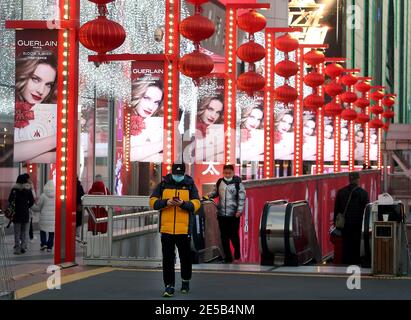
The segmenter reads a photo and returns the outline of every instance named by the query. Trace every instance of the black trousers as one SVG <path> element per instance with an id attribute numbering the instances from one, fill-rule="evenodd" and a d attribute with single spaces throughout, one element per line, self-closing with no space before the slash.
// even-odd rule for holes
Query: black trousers
<path id="1" fill-rule="evenodd" d="M 181 276 L 182 280 L 190 280 L 192 275 L 191 248 L 191 238 L 188 234 L 182 235 L 174 235 L 162 233 L 161 236 L 163 259 L 163 278 L 165 286 L 170 285 L 174 287 L 175 285 L 175 247 L 177 246 L 179 254 L 181 265 Z"/>
<path id="2" fill-rule="evenodd" d="M 218 216 L 219 228 L 220 228 L 221 240 L 225 256 L 226 262 L 231 262 L 233 259 L 230 246 L 230 240 L 235 250 L 234 255 L 235 259 L 239 259 L 241 255 L 240 252 L 240 243 L 239 234 L 240 218 L 232 217 Z"/>
<path id="3" fill-rule="evenodd" d="M 31 241 L 34 237 L 33 228 L 33 218 L 30 218 L 29 233 L 29 237 Z"/>
<path id="4" fill-rule="evenodd" d="M 342 263 L 348 265 L 360 265 L 361 261 L 360 262 L 361 239 L 362 228 L 361 224 L 357 224 L 349 225 L 346 224 L 342 232 L 343 250 Z"/>

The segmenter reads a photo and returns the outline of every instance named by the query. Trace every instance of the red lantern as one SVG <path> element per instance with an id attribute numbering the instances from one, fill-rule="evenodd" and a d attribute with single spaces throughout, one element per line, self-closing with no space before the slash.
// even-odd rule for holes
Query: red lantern
<path id="1" fill-rule="evenodd" d="M 205 76 L 211 73 L 214 67 L 214 63 L 211 57 L 205 54 L 198 51 L 193 52 L 185 55 L 180 59 L 179 66 L 180 72 L 188 77 L 195 79 Z"/>
<path id="2" fill-rule="evenodd" d="M 389 110 L 386 111 L 382 114 L 383 118 L 387 119 L 391 119 L 395 117 L 395 113 L 393 111 Z"/>
<path id="3" fill-rule="evenodd" d="M 356 123 L 363 124 L 368 123 L 370 121 L 370 117 L 367 115 L 363 113 L 362 113 L 358 114 L 358 115 L 356 119 Z"/>
<path id="4" fill-rule="evenodd" d="M 330 77 L 334 79 L 334 78 L 338 77 L 344 72 L 344 68 L 339 64 L 335 63 L 331 64 L 329 64 L 325 69 L 325 73 Z"/>
<path id="5" fill-rule="evenodd" d="M 80 28 L 79 33 L 79 40 L 82 44 L 85 47 L 100 54 L 104 54 L 117 48 L 121 46 L 125 40 L 126 36 L 124 29 L 121 25 L 113 21 L 109 20 L 104 16 L 100 16 L 96 19 L 86 23 Z"/>
<path id="6" fill-rule="evenodd" d="M 371 94 L 371 98 L 375 101 L 379 101 L 383 99 L 385 97 L 384 93 L 380 90 L 378 90 L 376 91 Z"/>
<path id="7" fill-rule="evenodd" d="M 251 10 L 239 16 L 237 20 L 238 26 L 241 29 L 251 34 L 253 34 L 264 29 L 265 28 L 267 23 L 266 18 L 255 10 Z"/>
<path id="8" fill-rule="evenodd" d="M 104 5 L 114 1 L 115 0 L 89 0 L 89 1 L 94 3 L 98 5 Z"/>
<path id="9" fill-rule="evenodd" d="M 325 79 L 324 75 L 321 74 L 316 72 L 311 72 L 304 77 L 304 83 L 308 86 L 314 88 L 320 86 L 325 83 Z"/>
<path id="10" fill-rule="evenodd" d="M 288 53 L 289 52 L 297 50 L 299 46 L 299 41 L 288 33 L 279 37 L 275 40 L 275 47 L 280 51 Z"/>
<path id="11" fill-rule="evenodd" d="M 304 104 L 304 108 L 311 111 L 315 111 L 320 108 L 323 107 L 324 103 L 325 103 L 324 98 L 316 94 L 311 94 L 305 98 L 303 102 Z"/>
<path id="12" fill-rule="evenodd" d="M 240 46 L 237 51 L 237 54 L 240 59 L 249 63 L 253 63 L 262 60 L 265 56 L 266 53 L 265 48 L 258 44 L 253 41 L 250 41 Z"/>
<path id="13" fill-rule="evenodd" d="M 351 74 L 346 74 L 341 78 L 341 82 L 345 85 L 347 86 L 351 86 L 355 85 L 358 81 L 358 79 L 355 75 Z"/>
<path id="14" fill-rule="evenodd" d="M 308 64 L 312 66 L 315 66 L 320 64 L 324 62 L 325 60 L 325 55 L 321 52 L 317 50 L 313 49 L 312 50 L 305 54 L 304 57 L 304 61 Z"/>
<path id="15" fill-rule="evenodd" d="M 382 102 L 384 106 L 388 107 L 389 108 L 394 106 L 395 104 L 395 100 L 391 98 L 385 98 Z"/>
<path id="16" fill-rule="evenodd" d="M 332 101 L 325 106 L 324 111 L 325 115 L 328 116 L 333 117 L 338 116 L 342 113 L 343 109 L 341 105 L 333 101 Z"/>
<path id="17" fill-rule="evenodd" d="M 388 122 L 383 125 L 383 129 L 386 133 L 389 129 L 390 125 Z"/>
<path id="18" fill-rule="evenodd" d="M 363 109 L 364 109 L 369 106 L 370 106 L 370 100 L 367 99 L 363 97 L 362 98 L 358 98 L 354 103 L 356 107 Z"/>
<path id="19" fill-rule="evenodd" d="M 371 85 L 364 81 L 357 83 L 355 87 L 356 90 L 362 93 L 365 93 L 370 91 L 371 89 Z"/>
<path id="20" fill-rule="evenodd" d="M 371 112 L 377 115 L 382 114 L 384 111 L 383 107 L 376 105 L 377 106 L 373 106 L 371 109 Z"/>
<path id="21" fill-rule="evenodd" d="M 287 84 L 284 85 L 279 87 L 275 89 L 274 95 L 274 99 L 285 104 L 288 104 L 294 102 L 298 97 L 298 93 L 296 89 L 292 87 Z"/>
<path id="22" fill-rule="evenodd" d="M 353 121 L 357 118 L 357 114 L 354 110 L 347 108 L 349 109 L 345 109 L 341 114 L 342 119 L 346 120 L 347 121 Z"/>
<path id="23" fill-rule="evenodd" d="M 179 29 L 181 34 L 186 38 L 195 42 L 199 42 L 206 39 L 210 38 L 214 34 L 215 30 L 215 26 L 211 20 L 207 18 L 202 16 L 198 12 L 194 15 L 188 17 L 182 21 L 181 21 Z"/>
<path id="24" fill-rule="evenodd" d="M 297 74 L 299 69 L 298 64 L 292 61 L 288 60 L 284 60 L 275 65 L 275 73 L 281 76 L 281 77 L 288 78 Z"/>
<path id="25" fill-rule="evenodd" d="M 341 101 L 345 103 L 354 103 L 357 99 L 358 98 L 356 94 L 352 92 L 344 92 L 344 93 L 340 95 Z"/>
<path id="26" fill-rule="evenodd" d="M 373 128 L 378 129 L 383 128 L 384 124 L 380 119 L 375 119 L 370 122 L 370 128 Z"/>
<path id="27" fill-rule="evenodd" d="M 324 87 L 325 91 L 329 96 L 334 97 L 342 93 L 343 91 L 343 87 L 335 82 L 336 81 L 332 81 L 332 82 Z"/>
<path id="28" fill-rule="evenodd" d="M 259 91 L 263 89 L 265 85 L 265 78 L 259 74 L 253 71 L 249 71 L 242 74 L 238 77 L 237 82 L 238 89 L 242 90 L 250 95 L 257 91 Z"/>

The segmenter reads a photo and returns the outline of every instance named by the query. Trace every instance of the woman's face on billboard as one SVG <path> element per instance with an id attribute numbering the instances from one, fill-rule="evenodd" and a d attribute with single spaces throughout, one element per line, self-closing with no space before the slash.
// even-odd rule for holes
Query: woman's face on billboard
<path id="1" fill-rule="evenodd" d="M 332 139 L 333 129 L 334 128 L 330 125 L 326 125 L 324 129 L 324 137 L 327 139 Z"/>
<path id="2" fill-rule="evenodd" d="M 284 133 L 289 132 L 292 126 L 293 122 L 293 118 L 291 115 L 287 114 L 286 113 L 280 122 L 278 127 L 279 131 L 280 132 Z"/>
<path id="3" fill-rule="evenodd" d="M 39 64 L 36 68 L 32 75 L 28 80 L 22 91 L 22 96 L 25 101 L 31 104 L 37 104 L 42 103 L 49 94 L 52 88 L 56 78 L 56 70 L 48 64 Z"/>
<path id="4" fill-rule="evenodd" d="M 149 86 L 140 101 L 137 108 L 137 112 L 141 117 L 146 118 L 151 117 L 158 109 L 161 103 L 163 95 L 163 93 L 161 89 L 155 86 Z"/>
<path id="5" fill-rule="evenodd" d="M 315 122 L 311 120 L 310 120 L 306 122 L 304 126 L 303 131 L 304 136 L 312 136 L 314 134 L 315 126 Z"/>
<path id="6" fill-rule="evenodd" d="M 363 141 L 364 133 L 362 131 L 358 131 L 356 135 L 355 141 L 357 142 L 355 143 L 362 143 Z"/>
<path id="7" fill-rule="evenodd" d="M 262 110 L 258 109 L 259 108 L 254 108 L 251 112 L 247 119 L 245 124 L 245 128 L 250 131 L 255 129 L 259 127 L 261 123 L 262 117 L 263 119 L 263 114 Z"/>
<path id="8" fill-rule="evenodd" d="M 215 123 L 221 117 L 223 109 L 223 104 L 220 100 L 213 99 L 206 108 L 204 112 L 201 116 L 200 118 L 202 122 L 209 126 Z"/>

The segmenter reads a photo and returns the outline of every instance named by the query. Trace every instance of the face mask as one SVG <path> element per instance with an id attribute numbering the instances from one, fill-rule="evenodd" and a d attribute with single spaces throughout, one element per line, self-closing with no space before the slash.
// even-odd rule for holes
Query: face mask
<path id="1" fill-rule="evenodd" d="M 180 181 L 181 183 L 184 179 L 184 176 L 182 175 L 172 175 L 173 180 L 179 183 Z"/>
<path id="2" fill-rule="evenodd" d="M 231 182 L 233 179 L 233 177 L 229 178 L 225 178 L 227 177 L 223 178 L 228 182 Z"/>

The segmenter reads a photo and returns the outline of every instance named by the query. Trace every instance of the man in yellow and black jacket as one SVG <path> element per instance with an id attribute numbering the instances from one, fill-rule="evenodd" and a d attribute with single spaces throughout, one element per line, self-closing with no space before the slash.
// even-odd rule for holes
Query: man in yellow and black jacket
<path id="1" fill-rule="evenodd" d="M 150 198 L 150 208 L 161 211 L 160 218 L 160 228 L 163 258 L 163 276 L 165 287 L 164 297 L 171 297 L 174 295 L 175 277 L 175 246 L 177 246 L 181 263 L 182 293 L 188 293 L 192 271 L 191 252 L 191 227 L 193 214 L 198 211 L 201 205 L 197 189 L 192 178 L 185 174 L 185 164 L 173 164 L 172 169 L 172 173 L 164 177 L 162 182 L 155 189 Z"/>

